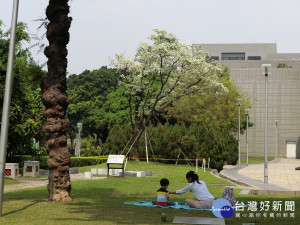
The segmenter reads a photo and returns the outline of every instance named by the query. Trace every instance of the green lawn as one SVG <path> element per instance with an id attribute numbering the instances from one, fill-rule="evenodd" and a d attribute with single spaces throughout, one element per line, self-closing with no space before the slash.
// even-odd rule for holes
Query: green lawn
<path id="1" fill-rule="evenodd" d="M 22 183 L 20 182 L 19 181 L 8 178 L 4 178 L 4 185 L 12 185 Z"/>
<path id="2" fill-rule="evenodd" d="M 76 181 L 72 182 L 72 194 L 73 201 L 68 203 L 58 202 L 47 202 L 48 195 L 46 187 L 4 193 L 3 216 L 0 220 L 0 224 L 90 224 L 103 224 L 107 225 L 114 224 L 172 224 L 172 221 L 175 216 L 206 217 L 214 217 L 211 211 L 200 211 L 152 208 L 122 204 L 127 201 L 150 201 L 155 199 L 155 192 L 159 187 L 159 180 L 164 177 L 168 178 L 170 182 L 169 190 L 175 190 L 181 188 L 186 185 L 185 175 L 187 171 L 195 169 L 194 167 L 183 165 L 166 165 L 157 163 L 133 162 L 129 162 L 127 166 L 128 170 L 135 170 L 152 169 L 154 177 L 143 177 L 139 178 L 129 177 L 122 178 L 118 177 L 110 177 L 109 179 Z M 239 196 L 239 190 L 235 190 L 237 199 L 247 204 L 248 201 L 266 201 L 291 200 L 296 201 L 296 218 L 271 218 L 267 220 L 260 218 L 235 218 L 235 213 L 231 219 L 226 219 L 226 224 L 240 224 L 248 222 L 254 222 L 257 224 L 290 224 L 300 224 L 299 216 L 300 214 L 300 197 L 254 196 Z M 199 175 L 201 179 L 205 180 L 211 193 L 217 198 L 221 197 L 225 184 L 229 184 L 228 182 L 215 177 L 208 172 L 204 173 L 200 170 Z M 185 198 L 194 197 L 189 192 L 181 197 L 177 195 L 172 195 L 170 200 L 183 202 Z M 161 214 L 163 211 L 167 217 L 167 222 L 161 222 Z M 101 165 L 102 168 L 107 165 Z"/>
<path id="3" fill-rule="evenodd" d="M 148 162 L 150 163 L 139 161 L 141 162 L 129 161 L 126 167 L 126 171 L 150 170 L 152 170 L 152 177 L 132 178 L 126 178 L 129 179 L 133 179 L 139 181 L 148 181 L 157 182 L 159 185 L 159 180 L 164 177 L 170 180 L 170 184 L 169 189 L 171 188 L 173 183 L 181 182 L 182 183 L 186 183 L 186 179 L 185 177 L 186 173 L 190 170 L 196 170 L 196 168 L 192 166 L 187 165 L 183 165 L 165 164 L 153 162 Z M 222 184 L 227 185 L 232 183 L 216 177 L 210 174 L 211 169 L 206 169 L 206 173 L 198 166 L 198 172 L 199 178 L 204 180 L 206 183 L 213 184 Z M 102 164 L 97 166 L 84 167 L 83 171 L 91 171 L 91 168 L 107 168 L 106 162 Z M 81 168 L 78 170 L 82 170 Z"/>
<path id="4" fill-rule="evenodd" d="M 249 156 L 248 158 L 248 162 L 249 164 L 260 163 L 264 163 L 264 156 Z M 241 163 L 242 165 L 246 165 L 246 158 L 244 158 L 245 157 L 247 156 L 244 156 L 243 159 L 241 159 Z M 274 160 L 274 157 L 268 157 L 268 161 L 270 161 Z"/>
<path id="5" fill-rule="evenodd" d="M 248 162 L 249 164 L 260 163 L 264 163 L 264 156 L 249 156 L 248 158 Z M 102 163 L 104 164 L 90 166 L 82 167 L 79 168 L 79 172 L 90 172 L 92 168 L 107 168 L 106 165 L 106 163 Z M 140 170 L 140 166 L 139 164 L 131 163 L 131 161 L 130 160 L 127 166 L 127 170 Z M 243 156 L 241 160 L 241 164 L 246 164 L 246 160 L 245 157 L 247 156 Z M 145 168 L 143 169 L 145 169 L 149 168 L 149 167 L 146 162 L 140 162 Z M 270 161 L 274 160 L 274 157 L 268 157 L 268 161 Z M 159 170 L 160 168 L 159 166 L 154 168 L 156 169 L 154 170 Z M 150 162 L 150 167 L 151 167 L 152 164 Z M 175 164 L 171 164 L 169 165 L 173 165 Z M 159 165 L 160 165 L 161 164 L 156 164 Z M 194 168 L 193 168 L 194 170 L 196 169 Z M 181 166 L 183 166 L 182 164 Z"/>

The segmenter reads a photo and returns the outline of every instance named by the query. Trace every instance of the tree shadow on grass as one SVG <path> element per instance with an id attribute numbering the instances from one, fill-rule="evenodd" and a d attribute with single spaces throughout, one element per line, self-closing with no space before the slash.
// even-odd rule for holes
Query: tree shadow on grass
<path id="1" fill-rule="evenodd" d="M 31 201 L 24 206 L 20 208 L 12 210 L 2 214 L 4 216 L 17 213 L 25 210 L 35 205 L 48 200 L 48 193 L 47 188 L 43 187 L 40 187 L 32 189 L 27 189 L 9 192 L 4 193 L 4 203 L 8 203 L 11 201 L 21 201 L 19 200 Z"/>
<path id="2" fill-rule="evenodd" d="M 82 195 L 76 192 L 73 193 L 73 197 L 74 201 L 70 203 L 68 209 L 70 214 L 77 215 L 72 218 L 63 218 L 55 219 L 59 222 L 66 221 L 78 221 L 78 224 L 93 221 L 98 223 L 96 224 L 161 224 L 161 214 L 164 212 L 167 216 L 167 222 L 171 223 L 175 216 L 200 216 L 211 217 L 211 212 L 194 211 L 165 208 L 157 208 L 129 205 L 125 205 L 124 202 L 151 201 L 154 199 L 148 196 L 150 195 L 142 197 L 134 196 L 127 196 L 121 193 L 117 193 L 113 188 L 93 188 L 89 189 L 90 193 L 94 193 L 86 197 L 85 201 L 78 201 L 75 199 L 80 198 L 82 199 Z"/>
<path id="3" fill-rule="evenodd" d="M 175 216 L 198 216 L 211 217 L 211 212 L 157 208 L 146 207 L 131 205 L 125 205 L 124 202 L 151 201 L 155 199 L 155 188 L 152 193 L 152 187 L 147 189 L 144 185 L 129 192 L 125 190 L 133 187 L 128 183 L 120 182 L 111 180 L 104 183 L 98 181 L 92 181 L 88 182 L 80 181 L 72 186 L 71 196 L 73 200 L 72 202 L 63 203 L 52 202 L 47 205 L 48 197 L 48 193 L 47 188 L 42 187 L 17 191 L 13 192 L 5 193 L 4 200 L 8 203 L 15 204 L 15 201 L 21 200 L 25 206 L 19 208 L 15 207 L 3 215 L 16 214 L 27 209 L 28 213 L 35 208 L 40 207 L 45 207 L 39 216 L 46 219 L 48 224 L 82 224 L 86 223 L 107 224 L 161 224 L 161 214 L 164 212 L 167 216 L 167 222 L 163 224 L 171 223 Z M 51 212 L 49 215 L 49 209 Z"/>
<path id="4" fill-rule="evenodd" d="M 33 202 L 21 208 L 7 212 L 1 215 L 4 216 L 5 216 L 16 213 L 23 211 L 29 208 L 30 207 L 31 207 L 43 201 L 41 200 L 34 200 Z"/>
<path id="5" fill-rule="evenodd" d="M 8 192 L 4 193 L 4 201 L 24 200 L 32 200 L 39 201 L 48 200 L 48 192 L 47 187 L 36 187 L 38 188 L 26 189 L 15 191 Z"/>

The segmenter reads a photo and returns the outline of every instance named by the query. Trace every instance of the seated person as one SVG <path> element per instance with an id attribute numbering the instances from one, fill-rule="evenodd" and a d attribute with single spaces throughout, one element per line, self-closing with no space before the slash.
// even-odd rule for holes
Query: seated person
<path id="1" fill-rule="evenodd" d="M 156 205 L 165 206 L 175 205 L 175 203 L 169 202 L 169 193 L 167 189 L 169 185 L 169 180 L 165 178 L 164 178 L 160 180 L 160 182 L 161 188 L 158 189 L 156 193 L 157 201 L 153 201 L 152 203 Z"/>
<path id="2" fill-rule="evenodd" d="M 179 190 L 175 191 L 170 191 L 169 194 L 183 194 L 189 191 L 193 193 L 197 200 L 193 199 L 187 199 L 186 198 L 185 203 L 191 207 L 202 209 L 211 208 L 214 201 L 214 198 L 208 190 L 206 185 L 204 181 L 199 179 L 198 175 L 193 171 L 189 171 L 186 175 L 186 178 L 188 182 L 187 186 Z"/>

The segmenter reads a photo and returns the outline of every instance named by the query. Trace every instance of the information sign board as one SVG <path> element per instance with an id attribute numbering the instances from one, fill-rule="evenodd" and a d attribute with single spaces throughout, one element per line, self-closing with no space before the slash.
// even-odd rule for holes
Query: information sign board
<path id="1" fill-rule="evenodd" d="M 110 164 L 122 164 L 124 163 L 125 155 L 109 155 L 108 158 L 107 163 Z"/>

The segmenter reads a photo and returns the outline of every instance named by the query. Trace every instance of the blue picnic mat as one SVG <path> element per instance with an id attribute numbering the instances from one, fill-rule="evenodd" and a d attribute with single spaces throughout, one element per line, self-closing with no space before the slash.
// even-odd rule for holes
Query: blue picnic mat
<path id="1" fill-rule="evenodd" d="M 213 211 L 210 209 L 200 209 L 191 207 L 187 205 L 185 205 L 181 203 L 179 205 L 179 202 L 175 202 L 174 201 L 175 205 L 169 206 L 163 206 L 155 205 L 151 202 L 143 201 L 139 201 L 141 202 L 124 202 L 124 204 L 133 205 L 141 206 L 152 207 L 168 208 L 181 209 L 192 210 Z"/>

